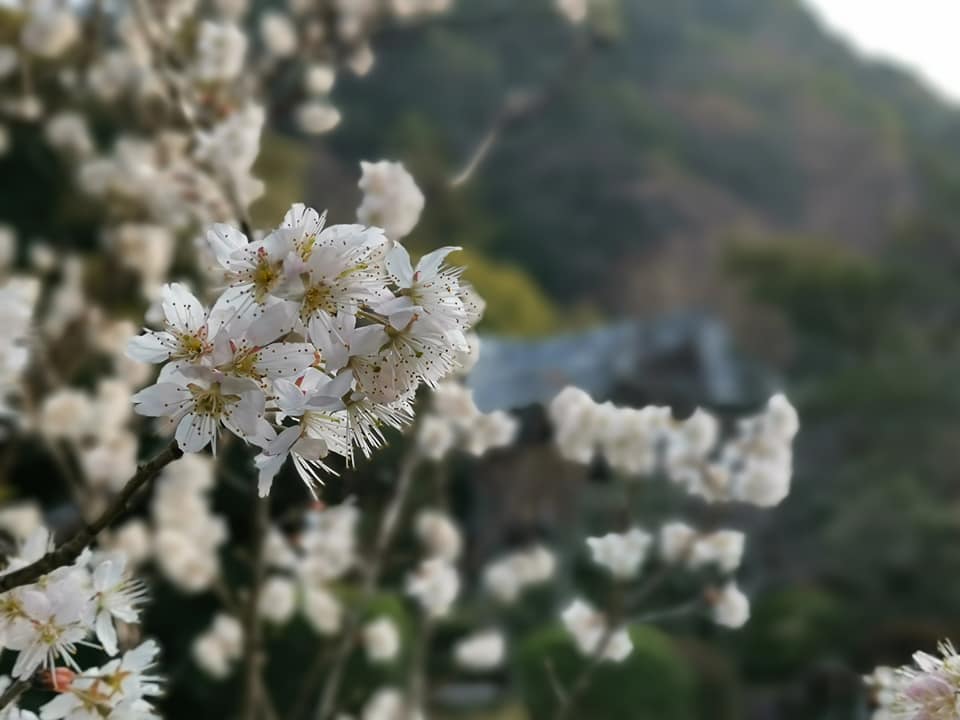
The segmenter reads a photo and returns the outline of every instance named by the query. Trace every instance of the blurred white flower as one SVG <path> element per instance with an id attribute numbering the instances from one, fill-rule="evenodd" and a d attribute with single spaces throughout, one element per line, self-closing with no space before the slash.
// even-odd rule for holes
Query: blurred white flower
<path id="1" fill-rule="evenodd" d="M 418 222 L 424 207 L 425 199 L 414 179 L 401 163 L 385 161 L 374 162 L 361 162 L 362 175 L 358 184 L 363 194 L 363 199 L 357 210 L 358 220 L 362 223 L 383 228 L 389 238 L 398 241 L 411 232 Z"/>
<path id="2" fill-rule="evenodd" d="M 545 582 L 552 578 L 556 569 L 556 559 L 552 552 L 543 546 L 537 545 L 511 553 L 489 564 L 483 574 L 483 580 L 486 590 L 502 603 L 508 604 L 513 602 L 528 588 Z"/>
<path id="3" fill-rule="evenodd" d="M 410 574 L 407 579 L 407 593 L 418 601 L 428 616 L 435 618 L 443 617 L 449 612 L 460 590 L 460 580 L 456 569 L 444 558 L 431 558 L 422 562 L 416 571 Z"/>
<path id="4" fill-rule="evenodd" d="M 53 147 L 78 157 L 83 157 L 92 153 L 95 147 L 94 142 L 84 117 L 77 112 L 69 111 L 63 111 L 49 118 L 45 126 L 45 135 L 48 141 Z"/>
<path id="5" fill-rule="evenodd" d="M 577 24 L 582 23 L 587 17 L 589 9 L 589 0 L 555 0 L 557 9 L 570 23 Z"/>
<path id="6" fill-rule="evenodd" d="M 305 70 L 304 85 L 306 90 L 309 94 L 323 96 L 328 95 L 333 88 L 336 78 L 335 71 L 331 65 L 325 64 L 312 64 Z"/>
<path id="7" fill-rule="evenodd" d="M 689 559 L 691 567 L 700 567 L 708 565 L 714 565 L 723 572 L 729 573 L 737 569 L 740 565 L 744 551 L 746 537 L 742 532 L 731 530 L 723 530 L 700 536 L 693 544 Z"/>
<path id="8" fill-rule="evenodd" d="M 49 394 L 42 403 L 38 420 L 38 430 L 46 437 L 54 440 L 65 439 L 77 441 L 88 436 L 96 426 L 94 404 L 85 392 L 68 388 L 64 388 Z"/>
<path id="9" fill-rule="evenodd" d="M 380 617 L 370 622 L 363 628 L 362 635 L 365 650 L 368 658 L 374 662 L 390 662 L 396 658 L 400 649 L 400 635 L 395 623 L 387 617 Z"/>
<path id="10" fill-rule="evenodd" d="M 506 646 L 503 634 L 497 630 L 483 630 L 475 633 L 459 641 L 454 648 L 454 659 L 459 666 L 467 670 L 480 672 L 492 669 L 501 665 L 505 656 Z"/>
<path id="11" fill-rule="evenodd" d="M 26 50 L 33 54 L 46 59 L 56 58 L 65 53 L 80 37 L 80 24 L 73 10 L 53 0 L 36 0 L 30 5 L 25 24 L 22 28 L 20 38 L 21 43 Z"/>
<path id="12" fill-rule="evenodd" d="M 741 628 L 750 618 L 750 601 L 734 582 L 729 582 L 719 590 L 708 591 L 707 598 L 711 608 L 711 616 L 716 624 L 733 629 Z"/>
<path id="13" fill-rule="evenodd" d="M 695 542 L 699 536 L 697 530 L 683 522 L 675 521 L 666 523 L 661 527 L 659 535 L 659 547 L 661 559 L 668 563 L 684 563 L 688 562 Z"/>
<path id="14" fill-rule="evenodd" d="M 243 627 L 237 619 L 229 615 L 219 614 L 214 619 L 209 629 L 195 639 L 192 648 L 192 657 L 199 667 L 213 678 L 222 679 L 230 674 L 234 665 L 241 657 L 243 650 Z"/>
<path id="15" fill-rule="evenodd" d="M 446 514 L 436 510 L 428 509 L 420 511 L 414 522 L 416 534 L 430 556 L 437 557 L 452 561 L 458 558 L 462 550 L 463 540 L 459 529 L 453 520 Z"/>
<path id="16" fill-rule="evenodd" d="M 653 538 L 651 534 L 639 528 L 633 528 L 625 533 L 610 533 L 601 537 L 588 538 L 586 541 L 591 551 L 593 562 L 608 569 L 617 580 L 626 580 L 636 577 L 640 568 L 646 559 L 648 551 L 653 542 Z"/>
<path id="17" fill-rule="evenodd" d="M 341 118 L 340 111 L 325 101 L 313 100 L 301 104 L 296 110 L 295 114 L 298 126 L 304 132 L 310 134 L 323 134 L 329 132 L 339 125 Z"/>
<path id="18" fill-rule="evenodd" d="M 261 589 L 258 605 L 258 613 L 261 618 L 275 625 L 281 625 L 287 623 L 292 617 L 296 609 L 296 587 L 290 579 L 280 576 L 273 576 L 268 578 Z"/>
<path id="19" fill-rule="evenodd" d="M 608 623 L 604 615 L 596 610 L 582 599 L 576 599 L 564 610 L 561 616 L 563 623 L 573 638 L 580 652 L 586 656 L 591 657 L 602 651 L 602 659 L 620 663 L 629 656 L 633 648 L 628 632 L 623 628 L 608 632 Z"/>
<path id="20" fill-rule="evenodd" d="M 342 623 L 342 608 L 338 599 L 329 591 L 321 587 L 305 587 L 303 591 L 303 614 L 312 628 L 321 635 L 333 635 L 340 630 Z"/>
<path id="21" fill-rule="evenodd" d="M 267 11 L 260 15 L 260 35 L 265 48 L 270 55 L 277 58 L 287 58 L 296 53 L 298 44 L 297 31 L 290 19 L 286 14 L 276 11 Z"/>
<path id="22" fill-rule="evenodd" d="M 197 44 L 197 54 L 193 70 L 197 79 L 203 82 L 215 82 L 228 81 L 238 77 L 242 70 L 247 49 L 247 36 L 239 27 L 230 23 L 218 23 L 205 20 L 200 23 Z"/>

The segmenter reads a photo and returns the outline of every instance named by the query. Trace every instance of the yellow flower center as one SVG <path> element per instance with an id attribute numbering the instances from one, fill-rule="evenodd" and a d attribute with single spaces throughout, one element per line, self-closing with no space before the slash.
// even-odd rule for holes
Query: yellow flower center
<path id="1" fill-rule="evenodd" d="M 222 393 L 220 383 L 213 383 L 209 389 L 205 389 L 199 386 L 192 384 L 188 386 L 194 397 L 194 412 L 199 415 L 204 415 L 218 418 L 223 415 L 227 406 L 239 402 L 240 396 Z"/>

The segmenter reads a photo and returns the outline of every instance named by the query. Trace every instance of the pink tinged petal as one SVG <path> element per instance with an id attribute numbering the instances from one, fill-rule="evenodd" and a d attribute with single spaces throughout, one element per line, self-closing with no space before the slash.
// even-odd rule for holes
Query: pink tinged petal
<path id="1" fill-rule="evenodd" d="M 174 415 L 182 411 L 192 403 L 192 396 L 189 390 L 179 385 L 172 383 L 162 382 L 146 388 L 133 395 L 131 399 L 135 410 L 138 414 L 151 417 L 160 417 Z"/>
<path id="2" fill-rule="evenodd" d="M 418 281 L 435 276 L 442 266 L 444 261 L 448 255 L 454 252 L 461 251 L 462 247 L 452 246 L 445 246 L 429 253 L 421 257 L 416 269 Z"/>
<path id="3" fill-rule="evenodd" d="M 102 611 L 97 615 L 95 629 L 97 638 L 106 653 L 111 656 L 116 655 L 118 651 L 116 630 L 110 612 Z"/>
<path id="4" fill-rule="evenodd" d="M 158 363 L 167 360 L 175 343 L 173 336 L 166 332 L 149 332 L 132 338 L 128 342 L 125 355 L 131 359 L 146 363 Z"/>
<path id="5" fill-rule="evenodd" d="M 193 413 L 189 413 L 183 417 L 177 427 L 175 435 L 179 448 L 185 453 L 194 453 L 199 451 L 214 440 L 216 434 L 217 424 L 213 417 L 206 415 L 201 416 Z"/>
<path id="6" fill-rule="evenodd" d="M 172 283 L 164 286 L 162 305 L 165 317 L 168 323 L 180 332 L 192 334 L 197 333 L 206 326 L 207 314 L 203 306 L 183 283 Z"/>
<path id="7" fill-rule="evenodd" d="M 248 240 L 244 234 L 235 228 L 225 224 L 218 223 L 213 225 L 206 233 L 207 243 L 219 262 L 229 270 L 229 266 L 224 264 L 224 261 L 237 251 L 242 249 L 248 244 Z"/>
<path id="8" fill-rule="evenodd" d="M 409 254 L 405 248 L 397 241 L 393 247 L 387 254 L 385 260 L 385 265 L 388 273 L 397 283 L 401 287 L 410 287 L 413 282 L 413 270 Z"/>

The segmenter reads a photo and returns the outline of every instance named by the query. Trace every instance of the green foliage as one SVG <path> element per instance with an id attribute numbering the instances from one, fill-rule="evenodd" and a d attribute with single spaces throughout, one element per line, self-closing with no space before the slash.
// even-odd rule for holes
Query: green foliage
<path id="1" fill-rule="evenodd" d="M 898 302 L 896 277 L 890 271 L 869 257 L 856 254 L 836 244 L 809 238 L 783 238 L 776 242 L 734 244 L 728 256 L 727 266 L 734 276 L 743 279 L 756 300 L 775 307 L 783 313 L 797 331 L 810 337 L 811 341 L 839 347 L 871 347 L 889 336 L 889 315 Z"/>
<path id="2" fill-rule="evenodd" d="M 573 717 L 595 720 L 692 720 L 695 716 L 694 697 L 695 679 L 669 639 L 658 631 L 646 626 L 634 626 L 629 630 L 635 649 L 624 662 L 619 664 L 605 663 L 597 670 L 589 687 L 578 704 Z M 577 650 L 567 632 L 559 626 L 551 626 L 538 631 L 524 640 L 516 659 L 521 693 L 532 718 L 552 718 L 559 704 L 550 674 L 550 667 L 560 686 L 569 690 L 588 663 Z"/>
<path id="3" fill-rule="evenodd" d="M 752 677 L 764 681 L 784 680 L 802 673 L 824 658 L 843 654 L 844 642 L 852 636 L 851 617 L 842 600 L 826 591 L 815 587 L 799 587 L 761 594 L 756 599 L 753 606 L 751 620 L 735 640 L 746 672 Z"/>
<path id="4" fill-rule="evenodd" d="M 253 227 L 272 227 L 277 225 L 289 207 L 296 202 L 303 202 L 305 178 L 310 158 L 308 147 L 304 142 L 273 133 L 265 133 L 260 153 L 254 169 L 254 174 L 264 182 L 265 192 L 251 208 Z"/>

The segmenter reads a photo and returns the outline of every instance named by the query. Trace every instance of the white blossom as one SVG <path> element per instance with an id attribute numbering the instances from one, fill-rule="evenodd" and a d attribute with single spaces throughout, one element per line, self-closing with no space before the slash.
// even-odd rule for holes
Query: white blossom
<path id="1" fill-rule="evenodd" d="M 711 613 L 713 621 L 719 625 L 734 629 L 741 628 L 750 618 L 750 607 L 749 600 L 734 582 L 730 582 L 717 591 L 708 593 L 708 600 L 711 606 Z"/>
<path id="2" fill-rule="evenodd" d="M 632 642 L 626 629 L 608 630 L 608 622 L 604 615 L 596 610 L 582 599 L 576 599 L 562 612 L 561 619 L 582 654 L 590 657 L 602 652 L 602 659 L 620 663 L 629 656 L 633 648 Z"/>
<path id="3" fill-rule="evenodd" d="M 357 211 L 358 220 L 362 223 L 382 227 L 391 239 L 400 240 L 411 232 L 418 222 L 425 203 L 424 197 L 412 176 L 401 163 L 385 161 L 373 162 L 361 162 L 362 175 L 358 184 L 363 194 L 362 202 Z"/>
<path id="4" fill-rule="evenodd" d="M 395 659 L 399 653 L 401 641 L 399 632 L 394 622 L 386 617 L 379 617 L 365 625 L 362 632 L 363 644 L 368 658 L 374 662 L 389 662 Z"/>
<path id="5" fill-rule="evenodd" d="M 646 558 L 649 549 L 653 542 L 653 537 L 647 532 L 638 528 L 634 528 L 622 534 L 610 533 L 602 537 L 588 538 L 586 542 L 590 549 L 593 561 L 597 564 L 606 568 L 619 580 L 627 580 L 635 577 Z"/>
<path id="6" fill-rule="evenodd" d="M 454 646 L 454 659 L 460 667 L 472 671 L 484 671 L 496 668 L 502 664 L 506 650 L 506 644 L 503 634 L 497 630 L 480 631 L 461 640 Z"/>
<path id="7" fill-rule="evenodd" d="M 446 559 L 438 557 L 424 560 L 417 569 L 407 577 L 407 593 L 416 599 L 429 617 L 439 618 L 447 615 L 453 604 L 460 590 L 460 580 L 457 571 Z"/>

